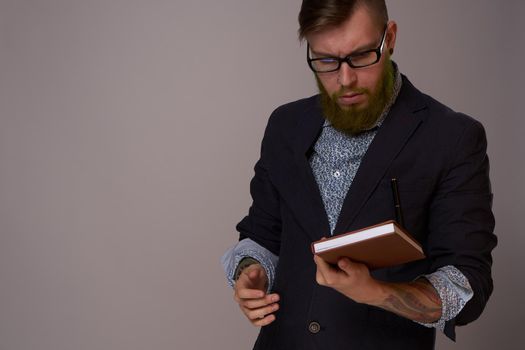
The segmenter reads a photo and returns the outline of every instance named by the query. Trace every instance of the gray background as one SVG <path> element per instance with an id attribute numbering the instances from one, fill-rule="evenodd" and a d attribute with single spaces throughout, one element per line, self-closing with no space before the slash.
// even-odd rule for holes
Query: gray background
<path id="1" fill-rule="evenodd" d="M 219 257 L 237 238 L 234 226 L 250 205 L 248 185 L 268 114 L 279 104 L 315 93 L 315 85 L 304 61 L 305 49 L 296 39 L 299 0 L 196 0 L 192 1 L 164 0 L 0 0 L 0 350 L 240 349 L 250 349 L 257 331 L 246 322 L 233 301 L 219 265 Z M 464 0 L 388 1 L 391 17 L 400 24 L 395 59 L 415 85 L 457 110 L 477 117 L 487 128 L 499 242 L 494 254 L 495 292 L 479 322 L 458 330 L 457 345 L 438 335 L 438 349 L 514 349 L 523 338 L 521 327 L 524 285 L 522 273 L 524 240 L 519 221 L 525 211 L 523 178 L 524 120 L 517 108 L 524 96 L 524 34 L 520 24 L 525 8 L 522 1 Z"/>

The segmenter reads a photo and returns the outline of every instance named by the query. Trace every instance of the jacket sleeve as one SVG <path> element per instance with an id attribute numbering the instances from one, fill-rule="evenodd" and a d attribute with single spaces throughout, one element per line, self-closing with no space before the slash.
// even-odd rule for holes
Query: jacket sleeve
<path id="1" fill-rule="evenodd" d="M 428 243 L 429 255 L 433 263 L 432 270 L 448 265 L 453 265 L 468 279 L 474 294 L 457 316 L 445 324 L 445 334 L 454 340 L 454 325 L 463 325 L 473 321 L 479 317 L 483 310 L 493 289 L 491 270 L 492 261 L 491 252 L 497 243 L 497 239 L 493 232 L 495 223 L 491 208 L 492 204 L 492 195 L 489 177 L 489 162 L 486 152 L 486 138 L 484 130 L 480 123 L 468 118 L 461 136 L 453 149 L 455 155 L 443 175 L 430 207 L 429 226 L 430 230 Z"/>
<path id="2" fill-rule="evenodd" d="M 268 143 L 272 142 L 275 116 L 275 111 L 270 118 L 262 141 L 260 158 L 257 162 L 254 169 L 255 173 L 250 183 L 250 192 L 253 201 L 247 216 L 240 221 L 236 227 L 240 234 L 239 239 L 249 238 L 267 249 L 277 256 L 279 255 L 281 236 L 281 223 L 279 195 L 270 179 L 266 152 Z"/>

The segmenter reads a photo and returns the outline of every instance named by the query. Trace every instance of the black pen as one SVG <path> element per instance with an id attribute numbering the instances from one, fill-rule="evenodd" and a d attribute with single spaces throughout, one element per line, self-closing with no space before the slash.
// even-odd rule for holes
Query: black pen
<path id="1" fill-rule="evenodd" d="M 395 210 L 396 222 L 402 227 L 404 227 L 403 213 L 402 212 L 400 198 L 398 188 L 397 179 L 392 177 L 391 182 L 391 186 L 394 200 Z"/>

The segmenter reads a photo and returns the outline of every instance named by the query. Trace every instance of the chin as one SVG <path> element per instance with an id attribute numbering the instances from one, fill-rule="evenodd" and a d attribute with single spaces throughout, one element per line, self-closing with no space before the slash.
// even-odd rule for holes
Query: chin
<path id="1" fill-rule="evenodd" d="M 366 108 L 366 105 L 356 104 L 348 105 L 344 105 L 338 104 L 341 110 L 346 112 L 351 111 L 355 112 L 360 111 Z"/>

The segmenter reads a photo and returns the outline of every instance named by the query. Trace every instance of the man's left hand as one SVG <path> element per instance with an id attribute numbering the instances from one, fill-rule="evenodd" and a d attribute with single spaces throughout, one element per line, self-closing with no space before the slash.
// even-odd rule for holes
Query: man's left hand
<path id="1" fill-rule="evenodd" d="M 359 303 L 375 304 L 381 298 L 383 291 L 381 283 L 372 277 L 367 266 L 363 264 L 352 261 L 347 258 L 341 258 L 338 262 L 336 266 L 330 264 L 317 255 L 314 255 L 314 260 L 317 266 L 316 279 L 317 283 L 323 286 L 330 287 Z"/>
<path id="2" fill-rule="evenodd" d="M 317 266 L 316 279 L 317 283 L 323 286 L 330 287 L 357 302 L 376 306 L 397 314 L 398 315 L 422 323 L 433 323 L 440 319 L 442 310 L 441 299 L 431 283 L 423 277 L 411 282 L 400 283 L 382 282 L 371 277 L 368 267 L 363 264 L 352 261 L 347 258 L 341 258 L 335 266 L 331 265 L 315 254 L 314 259 Z"/>

